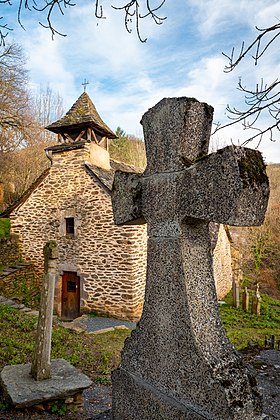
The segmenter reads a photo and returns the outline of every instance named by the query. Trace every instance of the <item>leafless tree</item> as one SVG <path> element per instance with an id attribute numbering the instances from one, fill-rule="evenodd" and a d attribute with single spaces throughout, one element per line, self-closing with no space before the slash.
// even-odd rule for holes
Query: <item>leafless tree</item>
<path id="1" fill-rule="evenodd" d="M 29 105 L 29 95 L 27 87 L 27 73 L 24 66 L 24 56 L 20 47 L 16 43 L 0 49 L 0 152 L 5 152 L 13 150 L 27 140 L 32 121 Z"/>
<path id="2" fill-rule="evenodd" d="M 37 123 L 38 129 L 38 133 L 35 142 L 48 143 L 53 143 L 57 141 L 57 136 L 53 133 L 45 129 L 46 126 L 57 120 L 63 116 L 64 112 L 63 104 L 63 100 L 59 93 L 54 91 L 47 85 L 44 89 L 41 85 L 40 89 L 35 96 L 33 100 L 33 116 Z"/>
<path id="3" fill-rule="evenodd" d="M 122 6 L 116 6 L 112 3 L 111 7 L 116 10 L 124 12 L 124 24 L 126 29 L 130 34 L 132 31 L 132 27 L 134 26 L 138 37 L 141 42 L 146 42 L 146 38 L 143 38 L 140 33 L 140 20 L 149 17 L 158 25 L 162 23 L 167 18 L 158 16 L 159 9 L 161 9 L 166 0 L 159 0 L 158 2 L 155 0 L 124 0 Z M 72 0 L 17 0 L 17 19 L 19 24 L 23 27 L 22 20 L 22 14 L 26 11 L 37 13 L 40 19 L 39 22 L 43 27 L 47 28 L 51 31 L 52 37 L 56 34 L 63 36 L 67 36 L 54 27 L 52 18 L 57 13 L 63 15 L 65 14 L 67 8 L 75 7 L 76 3 Z M 4 16 L 0 16 L 0 46 L 5 44 L 7 35 L 13 28 L 5 21 Z M 87 0 L 94 5 L 94 14 L 97 19 L 105 19 L 106 17 L 104 10 L 103 3 L 104 0 Z M 0 5 L 12 6 L 12 0 L 0 0 Z M 152 7 L 152 3 L 156 3 L 156 5 Z"/>
<path id="4" fill-rule="evenodd" d="M 0 179 L 4 188 L 4 205 L 9 205 L 21 195 L 38 176 L 45 169 L 49 166 L 49 162 L 44 153 L 44 148 L 56 142 L 56 136 L 44 129 L 45 126 L 62 116 L 63 112 L 62 100 L 60 96 L 52 91 L 49 87 L 43 88 L 33 97 L 28 88 L 28 75 L 25 69 L 25 63 L 23 51 L 16 43 L 8 46 L 0 48 Z"/>
<path id="5" fill-rule="evenodd" d="M 240 122 L 245 130 L 252 129 L 254 133 L 243 143 L 244 145 L 257 138 L 259 145 L 266 134 L 272 142 L 279 138 L 280 126 L 280 81 L 277 79 L 267 84 L 263 80 L 252 89 L 246 87 L 241 78 L 239 78 L 238 88 L 244 95 L 245 101 L 245 105 L 244 109 L 240 109 L 227 105 L 227 109 L 230 122 L 223 125 L 218 124 L 215 132 L 223 128 Z M 260 28 L 256 27 L 258 34 L 254 40 L 246 47 L 244 41 L 237 55 L 234 47 L 229 55 L 222 53 L 229 60 L 224 71 L 227 73 L 233 71 L 244 58 L 250 55 L 256 66 L 261 59 L 280 35 L 280 24 L 278 23 L 266 28 Z M 267 126 L 258 128 L 257 124 L 263 116 L 269 116 L 271 123 Z"/>

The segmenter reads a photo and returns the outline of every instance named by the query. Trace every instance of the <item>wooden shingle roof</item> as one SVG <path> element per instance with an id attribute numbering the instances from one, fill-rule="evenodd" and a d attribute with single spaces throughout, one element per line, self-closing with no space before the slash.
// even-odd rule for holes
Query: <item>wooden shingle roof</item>
<path id="1" fill-rule="evenodd" d="M 64 131 L 74 130 L 82 128 L 90 127 L 103 136 L 110 138 L 116 138 L 115 134 L 104 122 L 101 118 L 89 96 L 86 92 L 83 92 L 71 108 L 66 114 L 66 115 L 55 122 L 47 126 L 46 129 L 55 133 L 61 133 Z"/>

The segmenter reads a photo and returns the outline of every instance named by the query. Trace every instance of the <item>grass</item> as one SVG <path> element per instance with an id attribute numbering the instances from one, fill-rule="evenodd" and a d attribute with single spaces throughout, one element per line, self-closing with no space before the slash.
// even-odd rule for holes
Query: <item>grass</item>
<path id="1" fill-rule="evenodd" d="M 102 384 L 111 384 L 111 371 L 118 367 L 120 362 L 120 354 L 125 340 L 130 334 L 131 330 L 117 330 L 97 335 L 87 335 L 83 333 L 78 333 L 54 324 L 52 339 L 52 358 L 63 358 L 81 370 L 97 383 Z M 249 351 L 253 353 L 257 349 L 264 348 L 265 335 L 275 334 L 279 340 L 280 334 L 280 302 L 263 294 L 261 316 L 251 315 L 231 306 L 231 295 L 228 295 L 225 300 L 227 304 L 220 306 L 221 315 L 228 337 L 237 349 L 245 353 Z M 36 326 L 37 318 L 21 312 L 6 305 L 0 305 L 0 370 L 6 365 L 15 364 L 30 363 L 33 355 L 36 332 Z M 8 408 L 0 396 L 0 413 Z M 64 408 L 56 407 L 58 413 Z"/>
<path id="2" fill-rule="evenodd" d="M 261 315 L 259 316 L 246 312 L 241 309 L 232 308 L 232 297 L 230 293 L 225 299 L 226 304 L 220 306 L 220 312 L 227 335 L 232 343 L 238 350 L 245 351 L 253 347 L 263 348 L 265 337 L 273 334 L 280 338 L 280 301 L 272 298 L 266 295 L 262 295 L 261 310 Z"/>
<path id="3" fill-rule="evenodd" d="M 126 338 L 130 334 L 130 330 L 117 330 L 97 335 L 88 335 L 72 331 L 56 325 L 53 329 L 52 342 L 52 358 L 63 358 L 80 369 L 95 381 L 102 383 L 109 383 L 111 370 L 116 368 L 120 361 L 120 353 Z M 232 307 L 230 294 L 225 298 L 226 304 L 220 306 L 221 315 L 228 337 L 237 349 L 242 351 L 255 346 L 263 349 L 265 336 L 273 334 L 280 337 L 280 301 L 264 295 L 262 299 L 261 316 L 257 316 Z M 31 362 L 36 333 L 36 324 L 37 318 L 21 312 L 6 305 L 0 305 L 0 369 L 5 365 Z"/>
<path id="4" fill-rule="evenodd" d="M 0 218 L 0 239 L 6 237 L 8 237 L 10 234 L 10 219 L 4 218 Z"/>
<path id="5" fill-rule="evenodd" d="M 120 364 L 120 354 L 125 338 L 130 334 L 130 330 L 118 330 L 98 335 L 88 335 L 81 333 L 80 334 L 62 327 L 55 325 L 53 329 L 52 340 L 52 358 L 63 358 L 81 370 L 93 380 L 99 383 L 110 383 L 111 370 L 115 369 Z M 36 326 L 37 318 L 14 309 L 6 305 L 0 305 L 0 371 L 5 365 L 14 364 L 31 363 L 36 333 Z"/>

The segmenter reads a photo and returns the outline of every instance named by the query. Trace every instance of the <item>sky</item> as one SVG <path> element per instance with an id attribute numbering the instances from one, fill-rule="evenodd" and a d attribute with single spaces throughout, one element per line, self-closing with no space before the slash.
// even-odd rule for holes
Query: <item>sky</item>
<path id="1" fill-rule="evenodd" d="M 111 4 L 118 6 L 125 4 L 124 0 L 102 0 L 105 19 L 96 19 L 94 15 L 94 0 L 77 0 L 75 7 L 64 9 L 64 17 L 57 13 L 53 17 L 53 25 L 67 37 L 56 35 L 53 40 L 48 29 L 43 28 L 38 22 L 44 23 L 44 16 L 24 9 L 21 18 L 25 31 L 16 22 L 16 0 L 13 6 L 1 5 L 0 16 L 5 11 L 5 18 L 14 29 L 9 36 L 9 41 L 15 41 L 21 45 L 26 55 L 31 87 L 35 91 L 48 86 L 62 97 L 65 111 L 69 109 L 83 91 L 83 79 L 88 80 L 87 91 L 103 120 L 114 132 L 119 125 L 127 134 L 143 137 L 140 121 L 143 114 L 163 98 L 184 96 L 193 97 L 214 107 L 214 122 L 227 123 L 228 119 L 225 111 L 227 104 L 243 109 L 244 97 L 236 88 L 240 76 L 247 87 L 254 88 L 262 77 L 268 83 L 276 80 L 280 73 L 279 42 L 271 46 L 257 67 L 249 56 L 232 73 L 224 73 L 224 66 L 229 63 L 222 53 L 230 54 L 232 47 L 239 49 L 243 40 L 247 45 L 258 35 L 254 26 L 267 27 L 280 21 L 280 2 L 273 0 L 184 0 L 177 1 L 167 0 L 157 14 L 166 18 L 161 25 L 156 25 L 149 17 L 140 21 L 140 31 L 143 38 L 147 37 L 147 43 L 140 43 L 133 25 L 130 35 L 124 28 L 124 13 L 111 8 Z M 212 149 L 223 147 L 228 144 L 240 144 L 249 136 L 240 124 L 219 131 L 212 139 Z M 263 139 L 259 147 L 267 163 L 280 163 L 280 135 L 278 141 L 272 142 L 267 138 Z M 149 0 L 152 5 L 160 5 L 160 0 Z M 257 143 L 250 143 L 250 147 L 255 148 Z M 267 124 L 268 120 L 264 119 L 260 124 Z M 147 1 L 139 1 L 140 5 L 144 5 Z"/>

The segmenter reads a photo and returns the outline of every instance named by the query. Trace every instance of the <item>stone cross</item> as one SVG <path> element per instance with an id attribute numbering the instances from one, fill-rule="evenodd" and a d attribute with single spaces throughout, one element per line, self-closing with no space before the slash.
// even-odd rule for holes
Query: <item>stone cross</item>
<path id="1" fill-rule="evenodd" d="M 57 271 L 57 265 L 58 253 L 56 241 L 48 241 L 44 247 L 44 276 L 41 297 L 39 314 L 37 328 L 37 333 L 34 354 L 31 369 L 31 374 L 34 379 L 39 381 L 51 378 L 51 362 L 50 358 L 51 350 L 52 323 L 55 280 Z"/>
<path id="2" fill-rule="evenodd" d="M 268 181 L 260 152 L 240 147 L 230 146 L 207 156 L 213 108 L 192 98 L 169 98 L 161 101 L 144 115 L 142 119 L 147 155 L 147 167 L 143 175 L 118 172 L 115 177 L 112 199 L 115 223 L 120 224 L 148 223 L 148 237 L 147 276 L 144 307 L 141 320 L 125 344 L 120 368 L 113 372 L 113 420 L 184 419 L 257 419 L 261 412 L 261 400 L 255 380 L 241 364 L 239 357 L 227 338 L 219 316 L 213 273 L 209 227 L 209 221 L 238 226 L 258 225 L 263 222 L 269 194 Z"/>

